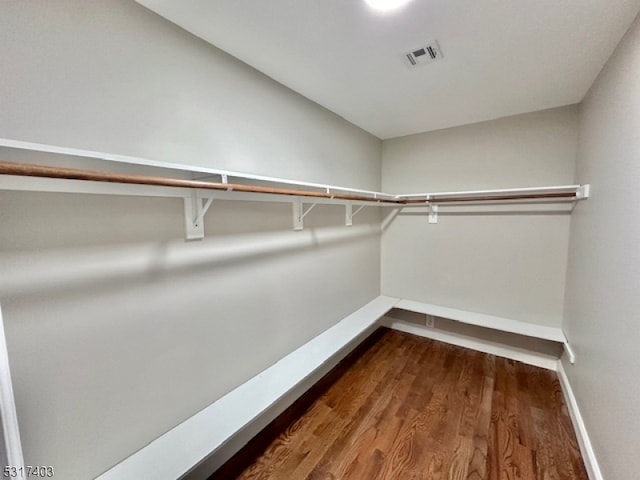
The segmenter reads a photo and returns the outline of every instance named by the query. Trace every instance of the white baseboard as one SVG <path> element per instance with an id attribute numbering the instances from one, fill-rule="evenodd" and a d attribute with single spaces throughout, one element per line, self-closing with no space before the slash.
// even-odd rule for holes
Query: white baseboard
<path id="1" fill-rule="evenodd" d="M 399 299 L 380 296 L 287 356 L 195 415 L 99 476 L 96 480 L 127 480 L 133 478 L 153 478 L 161 480 L 173 480 L 177 478 L 205 479 L 243 447 L 250 440 L 342 359 L 379 325 L 511 359 L 550 370 L 556 370 L 558 363 L 557 358 L 488 341 L 382 317 L 392 308 L 398 306 Z M 591 480 L 602 480 L 598 475 Z"/>
<path id="2" fill-rule="evenodd" d="M 556 369 L 560 383 L 574 428 L 588 475 L 590 480 L 604 480 L 588 434 L 584 421 L 581 414 L 574 394 L 563 364 L 561 360 L 558 360 Z"/>
<path id="3" fill-rule="evenodd" d="M 454 345 L 522 362 L 531 365 L 555 371 L 557 367 L 557 357 L 547 355 L 507 346 L 501 343 L 493 342 L 459 334 L 448 332 L 394 319 L 388 317 L 384 317 L 381 324 L 390 328 Z"/>
<path id="4" fill-rule="evenodd" d="M 604 480 L 601 472 L 584 422 L 568 378 L 561 360 L 553 357 L 510 347 L 504 345 L 454 333 L 446 332 L 432 328 L 398 320 L 387 317 L 382 318 L 380 324 L 396 330 L 479 351 L 518 361 L 557 372 L 559 380 L 576 435 L 587 473 L 590 480 Z"/>

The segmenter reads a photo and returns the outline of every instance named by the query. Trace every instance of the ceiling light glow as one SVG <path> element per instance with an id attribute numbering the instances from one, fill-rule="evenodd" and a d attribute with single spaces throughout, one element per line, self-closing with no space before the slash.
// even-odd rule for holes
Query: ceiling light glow
<path id="1" fill-rule="evenodd" d="M 372 8 L 376 10 L 384 12 L 394 10 L 402 6 L 411 0 L 365 0 L 366 3 Z"/>

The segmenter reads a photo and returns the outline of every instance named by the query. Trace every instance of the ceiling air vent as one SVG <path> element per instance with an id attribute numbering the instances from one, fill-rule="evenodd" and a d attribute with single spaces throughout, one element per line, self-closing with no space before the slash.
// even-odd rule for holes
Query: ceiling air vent
<path id="1" fill-rule="evenodd" d="M 437 41 L 432 41 L 423 46 L 406 53 L 405 58 L 410 67 L 415 67 L 435 62 L 443 58 L 443 54 Z"/>

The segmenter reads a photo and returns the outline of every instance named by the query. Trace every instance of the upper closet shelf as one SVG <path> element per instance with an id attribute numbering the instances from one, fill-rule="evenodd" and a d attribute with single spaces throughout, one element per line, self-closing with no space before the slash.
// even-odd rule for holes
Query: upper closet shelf
<path id="1" fill-rule="evenodd" d="M 431 193 L 409 194 L 400 196 L 410 202 L 421 202 L 445 204 L 457 203 L 500 202 L 515 201 L 533 199 L 541 201 L 573 201 L 588 198 L 589 194 L 589 184 L 583 185 L 574 185 L 518 188 L 460 191 Z"/>
<path id="2" fill-rule="evenodd" d="M 0 139 L 0 147 L 107 161 L 131 166 L 152 167 L 157 174 L 146 175 L 11 162 L 0 162 L 0 190 L 11 190 L 119 195 L 179 197 L 184 199 L 186 239 L 200 239 L 204 237 L 203 217 L 214 199 L 289 202 L 293 204 L 293 225 L 295 230 L 302 230 L 304 218 L 316 204 L 324 203 L 345 205 L 345 225 L 351 226 L 353 217 L 366 205 L 400 208 L 428 206 L 430 223 L 437 223 L 438 205 L 552 202 L 574 202 L 589 197 L 589 185 L 571 185 L 542 187 L 410 194 L 397 195 L 380 192 L 227 171 L 202 167 L 193 167 L 132 157 L 5 139 Z M 213 177 L 218 181 L 203 180 Z M 174 178 L 187 175 L 192 178 Z"/>

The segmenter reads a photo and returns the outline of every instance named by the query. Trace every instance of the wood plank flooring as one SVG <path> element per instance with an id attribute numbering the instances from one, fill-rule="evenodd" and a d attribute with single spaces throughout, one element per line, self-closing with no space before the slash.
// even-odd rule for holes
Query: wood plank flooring
<path id="1" fill-rule="evenodd" d="M 518 479 L 545 480 L 588 479 L 558 381 L 555 373 L 509 360 L 390 330 L 384 329 L 366 343 L 355 359 L 353 354 L 329 385 L 316 386 L 303 414 L 287 425 L 274 424 L 269 432 L 273 437 L 256 452 L 244 451 L 211 478 L 288 480 L 317 479 L 443 480 Z"/>

